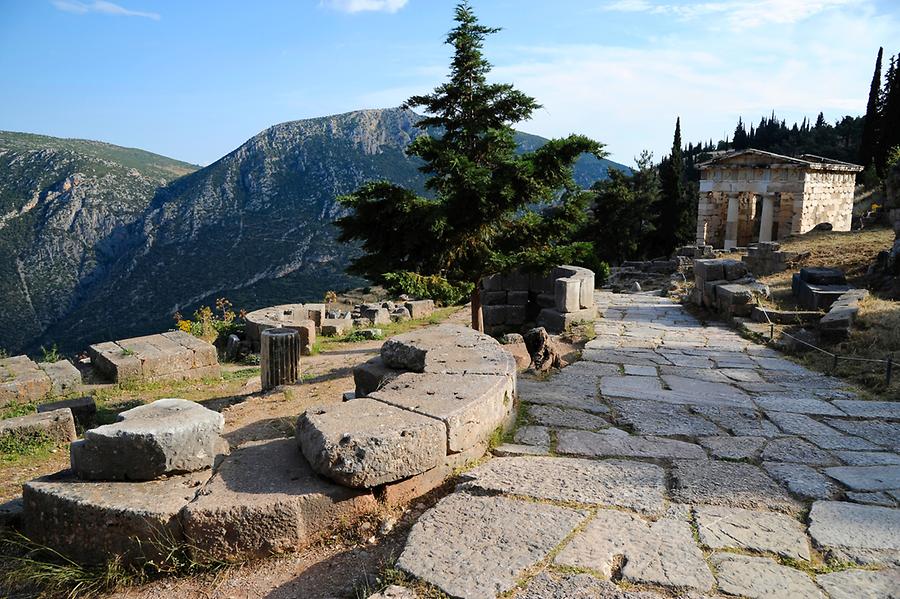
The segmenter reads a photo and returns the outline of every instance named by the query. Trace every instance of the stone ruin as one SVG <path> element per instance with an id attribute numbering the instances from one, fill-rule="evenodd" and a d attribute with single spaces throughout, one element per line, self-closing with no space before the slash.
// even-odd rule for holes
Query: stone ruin
<path id="1" fill-rule="evenodd" d="M 22 526 L 28 537 L 82 563 L 99 563 L 117 556 L 131 563 L 162 559 L 174 547 L 184 547 L 194 560 L 240 561 L 303 548 L 339 519 L 375 509 L 378 501 L 394 504 L 425 493 L 444 482 L 454 469 L 483 456 L 493 433 L 512 424 L 516 384 L 515 360 L 494 339 L 461 326 L 444 325 L 397 336 L 385 342 L 378 357 L 382 370 L 347 401 L 315 406 L 298 417 L 295 437 L 248 442 L 230 451 L 222 436 L 223 416 L 193 402 L 167 398 L 123 412 L 115 423 L 88 430 L 83 439 L 70 444 L 71 468 L 24 484 Z"/>
<path id="2" fill-rule="evenodd" d="M 576 322 L 591 320 L 597 315 L 594 303 L 595 273 L 585 268 L 564 265 L 556 267 L 549 273 L 531 273 L 516 271 L 484 277 L 480 291 L 485 332 L 495 336 L 510 332 L 518 332 L 526 327 L 526 323 L 535 323 L 554 333 L 561 333 Z"/>
<path id="3" fill-rule="evenodd" d="M 729 259 L 700 259 L 694 261 L 694 289 L 692 293 L 692 301 L 697 305 L 718 313 L 726 319 L 750 316 L 756 295 L 769 296 L 768 287 L 760 283 L 750 275 L 747 266 L 741 261 Z"/>
<path id="4" fill-rule="evenodd" d="M 82 380 L 80 371 L 68 360 L 36 363 L 24 355 L 0 359 L 0 407 L 10 404 L 35 402 L 52 395 L 64 395 L 76 389 Z"/>
<path id="5" fill-rule="evenodd" d="M 794 267 L 809 256 L 809 252 L 804 253 L 781 251 L 779 242 L 760 242 L 747 248 L 747 254 L 741 258 L 747 265 L 750 271 L 757 276 L 764 276 L 784 271 Z"/>
<path id="6" fill-rule="evenodd" d="M 209 377 L 214 378 L 221 376 L 216 347 L 183 331 L 172 331 L 164 333 L 91 345 L 88 351 L 94 370 L 113 382 L 122 383 L 127 382 L 196 379 Z"/>
<path id="7" fill-rule="evenodd" d="M 806 154 L 796 158 L 753 149 L 724 152 L 699 166 L 700 181 L 696 240 L 698 244 L 708 244 L 728 250 L 737 247 L 746 247 L 755 242 L 776 241 L 792 234 L 802 234 L 826 223 L 835 231 L 850 231 L 851 225 L 856 174 L 864 169 L 860 166 Z"/>
<path id="8" fill-rule="evenodd" d="M 434 312 L 434 302 L 430 300 L 401 300 L 355 305 L 352 310 L 341 310 L 328 304 L 317 303 L 303 304 L 286 304 L 264 308 L 248 313 L 245 317 L 246 325 L 246 341 L 249 351 L 259 352 L 261 332 L 269 328 L 282 327 L 299 331 L 301 342 L 301 350 L 304 355 L 309 355 L 316 339 L 317 334 L 332 336 L 342 335 L 352 330 L 386 324 L 393 322 L 425 318 Z"/>

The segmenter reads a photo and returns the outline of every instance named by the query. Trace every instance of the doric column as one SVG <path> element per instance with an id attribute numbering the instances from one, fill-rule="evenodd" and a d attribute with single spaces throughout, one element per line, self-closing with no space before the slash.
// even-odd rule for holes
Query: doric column
<path id="1" fill-rule="evenodd" d="M 737 246 L 738 221 L 739 213 L 739 200 L 736 194 L 729 194 L 728 199 L 727 213 L 724 244 L 724 249 L 729 250 Z"/>
<path id="2" fill-rule="evenodd" d="M 774 198 L 768 194 L 763 197 L 762 208 L 760 218 L 760 223 L 759 242 L 768 242 L 772 241 L 772 236 L 774 213 Z"/>

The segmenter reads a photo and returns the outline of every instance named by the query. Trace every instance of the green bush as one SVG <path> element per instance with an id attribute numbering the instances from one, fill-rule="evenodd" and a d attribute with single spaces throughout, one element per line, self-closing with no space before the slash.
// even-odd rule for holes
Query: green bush
<path id="1" fill-rule="evenodd" d="M 404 294 L 423 299 L 430 299 L 440 306 L 460 305 L 468 301 L 474 287 L 471 283 L 451 283 L 446 279 L 437 275 L 420 275 L 413 272 L 403 271 L 399 272 L 385 273 L 382 277 L 388 290 L 393 294 Z"/>

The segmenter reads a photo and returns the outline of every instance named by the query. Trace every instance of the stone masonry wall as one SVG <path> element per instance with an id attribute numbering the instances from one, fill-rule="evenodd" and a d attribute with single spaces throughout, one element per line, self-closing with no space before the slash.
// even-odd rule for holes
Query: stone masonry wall
<path id="1" fill-rule="evenodd" d="M 811 171 L 806 174 L 799 233 L 804 233 L 810 231 L 817 225 L 823 223 L 830 223 L 835 231 L 850 231 L 851 225 L 855 177 L 855 173 Z"/>

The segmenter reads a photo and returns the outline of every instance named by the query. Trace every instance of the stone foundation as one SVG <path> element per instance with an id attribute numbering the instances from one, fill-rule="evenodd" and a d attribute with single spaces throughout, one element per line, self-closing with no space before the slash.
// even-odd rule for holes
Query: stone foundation
<path id="1" fill-rule="evenodd" d="M 77 368 L 66 360 L 36 364 L 25 355 L 0 359 L 0 407 L 8 404 L 36 402 L 50 395 L 63 395 L 76 390 L 81 381 L 81 375 Z"/>
<path id="2" fill-rule="evenodd" d="M 208 377 L 218 377 L 220 373 L 216 347 L 182 331 L 174 331 L 165 333 L 92 345 L 88 349 L 92 365 L 97 372 L 114 382 L 149 381 L 193 379 Z"/>

